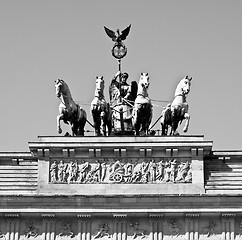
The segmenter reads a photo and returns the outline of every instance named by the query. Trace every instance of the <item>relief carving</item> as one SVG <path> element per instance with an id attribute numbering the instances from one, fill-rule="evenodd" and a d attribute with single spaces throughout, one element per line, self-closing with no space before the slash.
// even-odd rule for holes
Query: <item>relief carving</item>
<path id="1" fill-rule="evenodd" d="M 1 240 L 5 240 L 6 239 L 4 234 L 3 234 L 1 230 L 0 231 L 0 238 Z"/>
<path id="2" fill-rule="evenodd" d="M 31 237 L 36 238 L 38 235 L 38 231 L 34 226 L 33 222 L 31 221 L 27 222 L 26 223 L 26 227 L 25 234 L 24 234 L 26 238 L 30 238 Z"/>
<path id="3" fill-rule="evenodd" d="M 241 237 L 242 235 L 242 222 L 240 222 L 239 229 L 239 237 Z"/>
<path id="4" fill-rule="evenodd" d="M 133 233 L 132 238 L 133 239 L 135 239 L 140 236 L 141 239 L 149 237 L 148 236 L 148 232 L 145 230 L 140 228 L 139 223 L 137 222 L 133 223 L 130 224 L 130 228 L 131 228 Z"/>
<path id="5" fill-rule="evenodd" d="M 102 160 L 97 160 L 94 164 L 83 160 L 77 161 L 70 160 L 67 164 L 62 159 L 58 164 L 56 160 L 54 160 L 50 167 L 50 182 L 53 183 L 102 183 L 163 183 L 169 182 L 174 183 L 191 183 L 192 181 L 191 163 L 189 161 L 183 162 L 176 159 L 166 160 L 159 160 L 159 161 L 152 159 L 143 161 L 135 160 L 120 160 L 106 159 Z"/>
<path id="6" fill-rule="evenodd" d="M 215 231 L 215 229 L 217 225 L 213 220 L 210 220 L 208 226 L 205 226 L 203 229 L 204 234 L 208 237 L 210 237 L 216 234 Z"/>
<path id="7" fill-rule="evenodd" d="M 59 228 L 60 226 L 59 231 L 60 233 L 57 235 L 60 237 L 70 237 L 70 238 L 74 237 L 74 233 L 72 231 L 71 227 L 71 223 L 67 221 L 60 221 L 59 224 Z"/>
<path id="8" fill-rule="evenodd" d="M 176 220 L 172 219 L 170 219 L 172 220 L 168 223 L 170 231 L 171 236 L 177 237 L 181 234 L 182 228 L 178 225 L 177 224 Z"/>
<path id="9" fill-rule="evenodd" d="M 57 180 L 57 176 L 58 168 L 57 161 L 55 161 L 51 164 L 50 169 L 50 178 L 52 183 L 55 183 Z"/>
<path id="10" fill-rule="evenodd" d="M 110 229 L 108 223 L 102 223 L 104 224 L 101 224 L 98 226 L 98 230 L 97 234 L 93 236 L 93 239 L 101 238 L 107 236 L 109 238 L 111 238 L 111 234 L 109 233 Z"/>

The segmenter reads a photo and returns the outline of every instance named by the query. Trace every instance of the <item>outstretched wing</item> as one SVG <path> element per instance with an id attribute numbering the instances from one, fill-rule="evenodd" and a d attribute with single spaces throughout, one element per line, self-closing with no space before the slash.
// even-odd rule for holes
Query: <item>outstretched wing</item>
<path id="1" fill-rule="evenodd" d="M 129 33 L 131 27 L 131 23 L 127 28 L 122 31 L 120 35 L 120 40 L 125 40 Z"/>
<path id="2" fill-rule="evenodd" d="M 116 41 L 117 37 L 115 32 L 111 30 L 104 26 L 104 29 L 107 35 L 114 41 Z"/>

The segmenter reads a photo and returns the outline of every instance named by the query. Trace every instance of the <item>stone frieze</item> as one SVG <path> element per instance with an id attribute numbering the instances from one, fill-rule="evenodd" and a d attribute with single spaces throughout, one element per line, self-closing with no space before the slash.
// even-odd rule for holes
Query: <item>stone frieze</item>
<path id="1" fill-rule="evenodd" d="M 165 217 L 146 217 L 125 217 L 117 218 L 103 217 L 77 218 L 73 217 L 43 218 L 36 218 L 32 220 L 21 218 L 13 220 L 12 219 L 0 218 L 0 239 L 39 240 L 46 240 L 50 239 L 61 240 L 79 240 L 81 239 L 92 240 L 96 239 L 101 240 L 152 240 L 199 240 L 216 240 L 220 239 L 229 240 L 242 239 L 241 234 L 241 218 L 236 219 L 235 217 L 228 218 L 218 217 L 214 218 L 204 217 Z"/>
<path id="2" fill-rule="evenodd" d="M 161 159 L 157 160 L 153 159 L 147 160 L 142 160 L 138 159 L 134 160 L 120 159 L 116 160 L 112 159 L 101 159 L 93 163 L 85 160 L 53 160 L 50 165 L 49 174 L 49 179 L 50 183 L 67 183 L 65 184 L 77 183 L 81 184 L 106 183 L 112 184 L 113 183 L 133 184 L 158 183 L 191 183 L 192 179 L 191 160 L 183 161 L 175 159 Z"/>

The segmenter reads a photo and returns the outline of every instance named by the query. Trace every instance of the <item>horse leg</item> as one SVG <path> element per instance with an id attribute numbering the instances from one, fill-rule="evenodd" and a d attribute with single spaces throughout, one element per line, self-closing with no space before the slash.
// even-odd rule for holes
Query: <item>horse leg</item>
<path id="1" fill-rule="evenodd" d="M 135 135 L 138 136 L 140 135 L 140 124 L 138 120 L 137 120 L 134 127 L 135 127 Z"/>
<path id="2" fill-rule="evenodd" d="M 64 119 L 64 115 L 62 114 L 61 114 L 57 116 L 57 131 L 60 135 L 62 132 L 62 130 L 60 125 L 60 121 Z"/>
<path id="3" fill-rule="evenodd" d="M 100 127 L 101 135 L 106 136 L 106 121 L 107 123 L 106 119 L 106 115 L 104 111 L 102 111 L 100 115 L 101 122 L 100 123 Z"/>
<path id="4" fill-rule="evenodd" d="M 78 134 L 78 128 L 77 124 L 79 123 L 75 122 L 72 124 L 72 136 L 77 136 Z"/>
<path id="5" fill-rule="evenodd" d="M 76 125 L 77 123 L 77 127 L 76 134 L 78 136 L 84 136 L 84 128 L 87 120 L 86 115 L 86 114 L 85 110 L 79 107 L 78 112 L 77 120 L 78 118 Z"/>
<path id="6" fill-rule="evenodd" d="M 185 112 L 184 117 L 186 121 L 185 120 L 185 125 L 183 129 L 183 132 L 187 132 L 188 130 L 190 118 L 190 116 L 187 112 L 186 114 Z"/>
<path id="7" fill-rule="evenodd" d="M 99 136 L 101 135 L 100 131 L 101 121 L 100 116 L 100 112 L 97 105 L 93 105 L 92 107 L 91 105 L 91 113 L 93 117 L 94 128 L 95 136 Z"/>
<path id="8" fill-rule="evenodd" d="M 84 116 L 79 122 L 78 135 L 80 136 L 84 136 L 84 128 L 86 123 L 86 119 Z"/>
<path id="9" fill-rule="evenodd" d="M 101 126 L 100 121 L 100 120 L 96 118 L 94 120 L 94 126 L 95 136 L 100 136 L 101 134 L 100 129 L 100 124 Z"/>
<path id="10" fill-rule="evenodd" d="M 162 133 L 161 131 L 162 136 L 167 136 L 168 126 L 163 122 L 161 123 Z"/>

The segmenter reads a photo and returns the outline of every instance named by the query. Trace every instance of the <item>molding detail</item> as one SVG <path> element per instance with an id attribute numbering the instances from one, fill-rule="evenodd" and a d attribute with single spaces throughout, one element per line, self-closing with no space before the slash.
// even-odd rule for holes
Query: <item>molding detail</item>
<path id="1" fill-rule="evenodd" d="M 188 218 L 196 218 L 200 217 L 200 214 L 186 214 L 185 216 Z"/>
<path id="2" fill-rule="evenodd" d="M 46 218 L 55 218 L 55 214 L 41 214 L 41 217 Z"/>
<path id="3" fill-rule="evenodd" d="M 165 216 L 162 214 L 149 214 L 149 217 L 152 218 L 163 218 Z"/>
<path id="4" fill-rule="evenodd" d="M 92 216 L 93 215 L 85 214 L 79 214 L 78 213 L 77 218 L 91 218 Z"/>
<path id="5" fill-rule="evenodd" d="M 127 216 L 127 214 L 113 214 L 113 217 L 116 218 L 126 218 Z"/>
<path id="6" fill-rule="evenodd" d="M 9 218 L 19 218 L 20 215 L 19 214 L 15 214 L 9 213 L 10 214 L 5 214 L 4 217 Z"/>
<path id="7" fill-rule="evenodd" d="M 236 217 L 236 214 L 224 213 L 226 214 L 221 214 L 221 217 L 224 218 L 232 218 Z"/>

